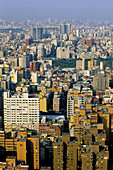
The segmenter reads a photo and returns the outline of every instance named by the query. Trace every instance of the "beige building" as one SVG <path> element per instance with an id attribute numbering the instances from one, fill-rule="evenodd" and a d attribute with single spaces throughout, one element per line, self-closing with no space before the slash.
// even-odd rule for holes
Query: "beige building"
<path id="1" fill-rule="evenodd" d="M 82 59 L 76 60 L 76 69 L 79 70 L 85 70 L 85 59 L 84 58 Z"/>
<path id="2" fill-rule="evenodd" d="M 56 56 L 57 59 L 69 59 L 70 57 L 70 50 L 68 48 L 62 47 L 57 47 Z"/>
<path id="3" fill-rule="evenodd" d="M 53 105 L 53 111 L 59 112 L 60 110 L 60 94 L 59 96 L 57 91 L 54 92 Z"/>
<path id="4" fill-rule="evenodd" d="M 93 78 L 93 86 L 94 90 L 106 90 L 104 89 L 109 88 L 109 78 L 104 76 L 101 74 L 98 75 Z"/>

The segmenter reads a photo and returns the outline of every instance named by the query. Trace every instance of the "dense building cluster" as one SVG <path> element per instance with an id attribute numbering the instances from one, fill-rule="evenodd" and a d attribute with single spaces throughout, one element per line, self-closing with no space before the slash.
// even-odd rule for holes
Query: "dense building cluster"
<path id="1" fill-rule="evenodd" d="M 52 25 L 53 24 L 46 25 L 40 24 L 36 26 L 35 24 L 19 25 L 14 27 L 7 23 L 2 23 L 1 20 L 0 35 L 0 169 L 14 170 L 31 170 L 35 169 L 46 170 L 85 170 L 104 169 L 102 170 L 112 169 L 113 165 L 112 161 L 113 137 L 113 57 L 113 25 L 105 26 L 92 26 L 85 24 L 76 25 L 65 22 L 60 24 Z"/>

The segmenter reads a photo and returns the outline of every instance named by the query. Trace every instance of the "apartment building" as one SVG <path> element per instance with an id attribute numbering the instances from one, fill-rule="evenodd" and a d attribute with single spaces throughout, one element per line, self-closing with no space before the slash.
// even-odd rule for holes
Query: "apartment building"
<path id="1" fill-rule="evenodd" d="M 59 138 L 58 141 L 54 142 L 53 145 L 53 163 L 54 161 L 53 168 L 55 170 L 59 170 L 57 169 L 62 170 L 64 169 L 69 170 L 77 170 L 77 150 L 78 146 L 77 141 L 74 140 L 74 138 L 71 142 L 69 135 L 65 134 L 67 135 L 64 134 L 62 137 L 62 139 Z"/>
<path id="2" fill-rule="evenodd" d="M 29 97 L 28 93 L 24 93 L 17 95 L 10 96 L 10 92 L 9 91 L 5 91 L 4 94 L 4 127 L 5 131 L 7 131 L 11 129 L 19 129 L 21 126 L 24 127 L 38 131 L 39 127 L 39 99 L 38 97 L 32 98 Z"/>

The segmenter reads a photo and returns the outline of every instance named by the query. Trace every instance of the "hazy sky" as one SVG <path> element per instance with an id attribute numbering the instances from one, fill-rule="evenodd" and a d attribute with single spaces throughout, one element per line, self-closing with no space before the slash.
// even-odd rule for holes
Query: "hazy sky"
<path id="1" fill-rule="evenodd" d="M 0 18 L 12 20 L 34 19 L 43 19 L 51 17 L 52 18 L 68 19 L 73 18 L 81 18 L 97 19 L 101 20 L 102 19 L 109 20 L 113 20 L 113 0 L 0 0 Z"/>

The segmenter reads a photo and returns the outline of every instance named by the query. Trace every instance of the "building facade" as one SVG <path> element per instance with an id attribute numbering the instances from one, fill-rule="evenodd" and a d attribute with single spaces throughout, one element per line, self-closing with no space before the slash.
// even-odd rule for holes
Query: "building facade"
<path id="1" fill-rule="evenodd" d="M 11 128 L 16 127 L 14 128 L 19 128 L 21 126 L 28 127 L 29 129 L 33 129 L 37 131 L 38 131 L 39 127 L 39 98 L 29 98 L 27 93 L 20 97 L 19 99 L 19 96 L 16 96 L 10 97 L 9 92 L 8 90 L 8 92 L 4 92 L 4 128 L 6 131 Z"/>

